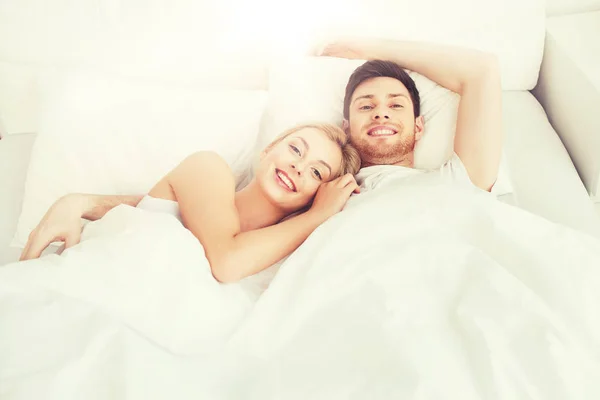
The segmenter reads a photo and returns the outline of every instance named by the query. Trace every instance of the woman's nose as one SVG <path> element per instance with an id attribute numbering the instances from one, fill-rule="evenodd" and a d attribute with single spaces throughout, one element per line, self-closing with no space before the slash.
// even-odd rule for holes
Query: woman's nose
<path id="1" fill-rule="evenodd" d="M 302 170 L 301 165 L 298 164 L 300 163 L 292 163 L 291 165 L 292 171 L 293 173 L 299 175 L 297 176 L 301 176 L 302 174 Z"/>

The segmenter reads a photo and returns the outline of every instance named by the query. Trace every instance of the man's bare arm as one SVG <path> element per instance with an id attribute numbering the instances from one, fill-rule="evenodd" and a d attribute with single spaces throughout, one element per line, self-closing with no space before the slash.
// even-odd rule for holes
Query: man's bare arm
<path id="1" fill-rule="evenodd" d="M 104 195 L 82 194 L 73 194 L 69 196 L 74 196 L 80 201 L 82 213 L 80 217 L 93 221 L 102 218 L 108 211 L 117 206 L 123 204 L 129 205 L 135 207 L 140 202 L 144 195 Z"/>
<path id="2" fill-rule="evenodd" d="M 37 259 L 52 242 L 64 242 L 66 249 L 79 243 L 82 229 L 81 217 L 92 221 L 102 218 L 109 210 L 124 203 L 135 207 L 144 196 L 136 195 L 125 196 L 113 195 L 69 194 L 62 197 L 51 206 L 35 229 L 31 233 L 20 258 L 22 260 Z"/>
<path id="3" fill-rule="evenodd" d="M 499 68 L 495 56 L 476 50 L 458 47 L 428 43 L 362 39 L 353 39 L 331 44 L 323 50 L 322 55 L 361 59 L 379 59 L 392 61 L 407 69 L 423 75 L 444 87 L 461 95 L 457 120 L 454 150 L 465 166 L 471 180 L 475 185 L 485 190 L 490 190 L 496 180 L 499 167 L 503 139 L 501 101 L 501 86 Z"/>

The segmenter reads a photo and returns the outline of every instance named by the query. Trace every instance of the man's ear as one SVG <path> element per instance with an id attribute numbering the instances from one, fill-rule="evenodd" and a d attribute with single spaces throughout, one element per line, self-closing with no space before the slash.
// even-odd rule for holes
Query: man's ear
<path id="1" fill-rule="evenodd" d="M 415 141 L 417 141 L 421 139 L 424 133 L 424 120 L 423 116 L 418 116 L 415 120 Z"/>
<path id="2" fill-rule="evenodd" d="M 347 119 L 343 119 L 342 126 L 342 128 L 348 135 L 349 131 L 349 121 Z"/>

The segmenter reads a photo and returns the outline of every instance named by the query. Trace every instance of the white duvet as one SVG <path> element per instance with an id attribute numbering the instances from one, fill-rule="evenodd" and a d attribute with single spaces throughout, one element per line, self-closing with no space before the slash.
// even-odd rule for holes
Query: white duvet
<path id="1" fill-rule="evenodd" d="M 478 190 L 453 187 L 422 175 L 405 185 L 388 182 L 374 190 L 352 197 L 345 210 L 320 226 L 298 250 L 270 272 L 279 268 L 268 289 L 261 295 L 260 282 L 270 271 L 234 285 L 220 285 L 213 280 L 199 243 L 172 217 L 121 205 L 86 228 L 84 242 L 62 254 L 0 268 L 0 400 L 27 399 L 544 399 L 600 399 L 600 241 L 499 202 Z"/>

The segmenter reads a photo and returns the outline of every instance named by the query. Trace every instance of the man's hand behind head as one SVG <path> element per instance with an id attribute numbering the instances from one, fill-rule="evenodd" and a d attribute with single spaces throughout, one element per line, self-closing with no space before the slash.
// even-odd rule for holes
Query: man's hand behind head
<path id="1" fill-rule="evenodd" d="M 364 59 L 364 55 L 359 48 L 352 46 L 348 43 L 341 41 L 337 41 L 326 45 L 319 49 L 317 53 L 318 56 L 324 56 L 341 58 L 352 59 Z"/>

